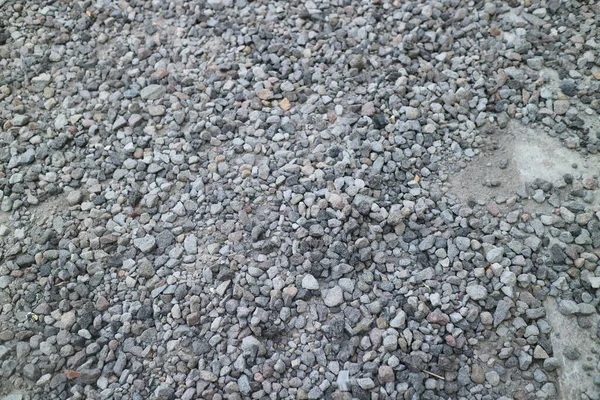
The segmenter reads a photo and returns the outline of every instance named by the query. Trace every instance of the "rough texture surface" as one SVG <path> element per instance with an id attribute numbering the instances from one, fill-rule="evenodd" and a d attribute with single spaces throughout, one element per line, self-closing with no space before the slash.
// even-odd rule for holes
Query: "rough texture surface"
<path id="1" fill-rule="evenodd" d="M 600 298 L 599 113 L 600 107 L 599 4 L 572 0 L 474 1 L 392 1 L 102 0 L 0 1 L 0 400 L 17 399 L 474 399 L 600 399 L 598 302 Z"/>

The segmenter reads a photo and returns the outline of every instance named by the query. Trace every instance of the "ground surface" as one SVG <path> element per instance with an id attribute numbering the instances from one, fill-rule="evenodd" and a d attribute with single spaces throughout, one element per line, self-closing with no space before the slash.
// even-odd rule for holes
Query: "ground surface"
<path id="1" fill-rule="evenodd" d="M 600 196 L 597 189 L 600 172 L 600 9 L 598 3 L 557 0 L 491 1 L 320 1 L 294 2 L 210 0 L 30 1 L 0 0 L 0 381 L 0 399 L 460 399 L 600 399 Z"/>

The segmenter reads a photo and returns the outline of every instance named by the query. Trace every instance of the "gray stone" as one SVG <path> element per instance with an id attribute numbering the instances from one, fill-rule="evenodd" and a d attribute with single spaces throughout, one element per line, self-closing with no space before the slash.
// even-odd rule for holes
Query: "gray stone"
<path id="1" fill-rule="evenodd" d="M 156 240 L 154 236 L 150 235 L 146 235 L 146 236 L 139 238 L 137 238 L 133 240 L 134 246 L 144 253 L 148 253 L 154 249 L 156 244 Z"/>
<path id="2" fill-rule="evenodd" d="M 498 263 L 502 261 L 502 258 L 504 254 L 504 248 L 500 247 L 494 247 L 488 251 L 486 255 L 486 259 L 488 263 Z"/>
<path id="3" fill-rule="evenodd" d="M 341 305 L 344 301 L 342 288 L 338 286 L 334 286 L 334 287 L 328 290 L 324 298 L 324 302 L 326 306 L 331 307 L 335 307 Z"/>
<path id="4" fill-rule="evenodd" d="M 510 315 L 510 304 L 508 301 L 504 300 L 500 300 L 497 305 L 496 309 L 493 316 L 493 324 L 495 328 Z"/>
<path id="5" fill-rule="evenodd" d="M 0 400 L 23 400 L 23 395 L 20 393 L 11 393 L 1 397 L 1 399 Z"/>
<path id="6" fill-rule="evenodd" d="M 581 353 L 579 349 L 574 346 L 570 345 L 565 347 L 563 353 L 565 357 L 571 360 L 577 360 L 581 357 Z"/>
<path id="7" fill-rule="evenodd" d="M 484 286 L 480 285 L 468 285 L 466 289 L 467 294 L 474 300 L 481 300 L 486 298 L 487 296 L 487 290 Z"/>
<path id="8" fill-rule="evenodd" d="M 497 386 L 500 382 L 500 378 L 499 374 L 495 371 L 490 371 L 485 374 L 486 381 L 493 386 Z"/>
<path id="9" fill-rule="evenodd" d="M 430 249 L 434 246 L 436 239 L 435 235 L 430 235 L 423 239 L 419 245 L 419 248 L 421 251 L 425 251 Z"/>
<path id="10" fill-rule="evenodd" d="M 554 357 L 550 357 L 546 359 L 545 359 L 543 363 L 543 367 L 546 371 L 550 372 L 554 371 L 559 368 L 561 368 L 561 364 L 558 358 Z"/>
<path id="11" fill-rule="evenodd" d="M 409 120 L 415 120 L 419 118 L 420 117 L 420 113 L 419 109 L 412 107 L 406 107 L 405 110 L 406 118 Z"/>
<path id="12" fill-rule="evenodd" d="M 533 360 L 531 355 L 530 355 L 525 351 L 521 351 L 519 354 L 518 358 L 519 364 L 519 368 L 524 371 L 528 369 L 531 364 Z"/>
<path id="13" fill-rule="evenodd" d="M 31 266 L 34 264 L 35 260 L 33 256 L 28 254 L 18 256 L 15 262 L 20 268 L 26 268 Z"/>
<path id="14" fill-rule="evenodd" d="M 195 235 L 191 234 L 192 235 L 187 235 L 184 240 L 184 248 L 186 252 L 192 255 L 198 254 L 197 253 L 197 239 Z"/>
<path id="15" fill-rule="evenodd" d="M 566 315 L 573 315 L 578 313 L 579 311 L 579 306 L 574 301 L 570 300 L 561 300 L 558 304 L 558 309 L 561 314 Z"/>
<path id="16" fill-rule="evenodd" d="M 356 380 L 356 381 L 359 387 L 365 390 L 367 390 L 371 389 L 375 387 L 375 385 L 374 381 L 370 378 L 360 378 Z"/>
<path id="17" fill-rule="evenodd" d="M 594 305 L 587 303 L 582 303 L 578 304 L 578 312 L 576 312 L 580 315 L 592 315 L 596 313 L 596 308 Z"/>
<path id="18" fill-rule="evenodd" d="M 67 201 L 71 206 L 79 204 L 83 201 L 83 196 L 81 192 L 77 190 L 70 192 L 67 196 Z"/>
<path id="19" fill-rule="evenodd" d="M 322 390 L 317 386 L 315 387 L 313 387 L 308 393 L 308 399 L 312 400 L 321 399 L 322 399 L 324 394 Z"/>
<path id="20" fill-rule="evenodd" d="M 469 238 L 465 237 L 456 237 L 455 239 L 455 243 L 458 249 L 462 251 L 466 251 L 469 250 L 471 244 L 471 240 Z"/>
<path id="21" fill-rule="evenodd" d="M 141 90 L 140 95 L 143 100 L 154 100 L 158 99 L 162 97 L 166 94 L 166 87 L 165 87 L 161 85 L 153 84 L 146 87 Z"/>
<path id="22" fill-rule="evenodd" d="M 338 388 L 342 391 L 346 392 L 350 390 L 350 384 L 349 371 L 347 370 L 340 370 L 337 377 L 337 382 Z"/>
<path id="23" fill-rule="evenodd" d="M 600 277 L 594 277 L 590 276 L 587 278 L 592 288 L 596 289 L 600 288 Z"/>
<path id="24" fill-rule="evenodd" d="M 160 384 L 159 384 L 157 388 L 155 389 L 154 394 L 158 400 L 159 399 L 163 400 L 169 399 L 172 397 L 175 391 L 168 383 L 164 382 Z"/>
<path id="25" fill-rule="evenodd" d="M 138 264 L 138 272 L 139 276 L 146 278 L 152 278 L 155 274 L 155 270 L 153 266 L 150 262 L 146 260 L 147 261 L 143 261 Z"/>
<path id="26" fill-rule="evenodd" d="M 398 310 L 395 317 L 390 321 L 390 325 L 392 328 L 403 329 L 406 325 L 407 315 L 402 309 Z"/>
<path id="27" fill-rule="evenodd" d="M 92 385 L 90 384 L 95 384 L 101 374 L 101 370 L 97 368 L 93 368 L 89 369 L 87 368 L 83 368 L 85 369 L 79 369 L 80 375 L 78 379 L 81 383 Z"/>
<path id="28" fill-rule="evenodd" d="M 11 122 L 13 126 L 19 127 L 24 126 L 28 124 L 30 119 L 29 116 L 25 115 L 16 115 L 12 118 Z"/>
<path id="29" fill-rule="evenodd" d="M 0 289 L 5 289 L 9 286 L 10 282 L 14 279 L 11 276 L 5 275 L 4 276 L 0 276 Z"/>
<path id="30" fill-rule="evenodd" d="M 160 249 L 165 249 L 174 243 L 175 239 L 175 237 L 172 232 L 168 230 L 164 230 L 162 231 L 156 235 L 156 246 Z"/>
<path id="31" fill-rule="evenodd" d="M 548 358 L 549 356 L 547 353 L 541 346 L 537 345 L 534 350 L 533 355 L 534 358 L 536 359 L 540 359 L 544 360 Z"/>
<path id="32" fill-rule="evenodd" d="M 31 364 L 26 364 L 23 368 L 22 372 L 24 377 L 29 380 L 33 382 L 35 382 L 40 378 L 41 374 L 40 370 L 37 365 Z"/>
<path id="33" fill-rule="evenodd" d="M 243 394 L 247 395 L 251 392 L 251 388 L 249 379 L 247 375 L 243 374 L 237 380 L 239 391 Z"/>
<path id="34" fill-rule="evenodd" d="M 534 380 L 539 383 L 543 383 L 547 381 L 548 379 L 546 375 L 541 369 L 537 368 L 534 371 Z"/>
<path id="35" fill-rule="evenodd" d="M 306 274 L 303 278 L 301 283 L 303 289 L 312 290 L 318 290 L 319 288 L 319 284 L 317 280 L 314 276 L 310 274 Z"/>
<path id="36" fill-rule="evenodd" d="M 2 345 L 0 345 L 0 361 L 4 360 L 10 353 L 10 349 L 6 346 Z"/>

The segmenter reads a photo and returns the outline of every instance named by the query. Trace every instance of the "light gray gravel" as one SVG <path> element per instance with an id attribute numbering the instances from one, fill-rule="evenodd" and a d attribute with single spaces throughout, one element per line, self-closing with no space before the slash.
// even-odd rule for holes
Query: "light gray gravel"
<path id="1" fill-rule="evenodd" d="M 598 398 L 600 267 L 600 198 L 598 194 L 600 135 L 599 5 L 592 2 L 545 0 L 467 2 L 459 0 L 417 1 L 311 1 L 294 3 L 236 0 L 0 1 L 0 399 L 505 399 Z M 555 324 L 566 319 L 577 329 L 577 340 L 570 341 Z M 574 379 L 565 368 L 587 371 Z"/>

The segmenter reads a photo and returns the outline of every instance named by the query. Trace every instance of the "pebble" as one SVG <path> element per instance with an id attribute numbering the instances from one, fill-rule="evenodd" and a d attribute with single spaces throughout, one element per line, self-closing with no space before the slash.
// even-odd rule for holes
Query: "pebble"
<path id="1" fill-rule="evenodd" d="M 476 301 L 481 300 L 487 297 L 487 290 L 484 286 L 480 285 L 469 285 L 471 286 L 467 286 L 466 291 L 470 298 Z"/>
<path id="2" fill-rule="evenodd" d="M 71 206 L 79 204 L 83 201 L 83 196 L 81 192 L 79 191 L 71 191 L 67 196 L 67 201 Z"/>
<path id="3" fill-rule="evenodd" d="M 133 244 L 134 242 L 134 246 L 144 253 L 147 253 L 151 251 L 155 248 L 156 242 L 155 236 L 147 235 L 146 236 L 139 238 L 134 239 Z"/>
<path id="4" fill-rule="evenodd" d="M 382 384 L 390 382 L 394 382 L 395 378 L 395 374 L 392 367 L 390 366 L 380 366 L 378 370 L 378 382 Z"/>
<path id="5" fill-rule="evenodd" d="M 317 280 L 314 276 L 310 274 L 307 274 L 303 277 L 302 282 L 302 287 L 303 289 L 312 290 L 319 290 L 319 284 Z"/>
<path id="6" fill-rule="evenodd" d="M 398 311 L 394 317 L 389 323 L 389 325 L 393 328 L 404 328 L 406 324 L 407 318 L 407 314 L 402 310 L 398 310 Z"/>
<path id="7" fill-rule="evenodd" d="M 570 300 L 562 300 L 558 302 L 558 309 L 562 315 L 571 315 L 575 314 L 579 312 L 579 306 L 574 301 Z"/>
<path id="8" fill-rule="evenodd" d="M 405 111 L 406 117 L 409 120 L 415 120 L 419 118 L 420 117 L 420 113 L 418 109 L 413 107 L 406 107 Z"/>
<path id="9" fill-rule="evenodd" d="M 471 379 L 474 383 L 478 384 L 482 384 L 484 383 L 486 379 L 486 375 L 483 370 L 481 366 L 474 364 L 471 369 Z"/>
<path id="10" fill-rule="evenodd" d="M 334 287 L 328 290 L 324 298 L 324 302 L 327 307 L 336 307 L 340 305 L 344 302 L 343 292 L 342 288 L 338 286 L 334 286 Z"/>
<path id="11" fill-rule="evenodd" d="M 550 372 L 554 371 L 559 368 L 561 368 L 561 364 L 558 358 L 552 357 L 548 357 L 550 358 L 545 359 L 543 363 L 543 367 L 546 371 Z"/>
<path id="12" fill-rule="evenodd" d="M 497 263 L 501 262 L 504 254 L 504 249 L 499 247 L 494 247 L 487 252 L 486 257 L 487 262 L 492 263 Z"/>
<path id="13" fill-rule="evenodd" d="M 495 371 L 490 371 L 485 374 L 485 378 L 488 383 L 493 386 L 498 386 L 496 385 L 500 384 L 500 378 L 499 374 Z"/>
<path id="14" fill-rule="evenodd" d="M 500 300 L 497 305 L 495 311 L 493 315 L 493 323 L 494 327 L 496 327 L 502 322 L 507 319 L 510 313 L 510 304 L 505 300 Z"/>
<path id="15" fill-rule="evenodd" d="M 156 100 L 163 97 L 166 93 L 166 87 L 161 85 L 153 84 L 145 87 L 140 91 L 140 97 L 144 100 Z"/>

